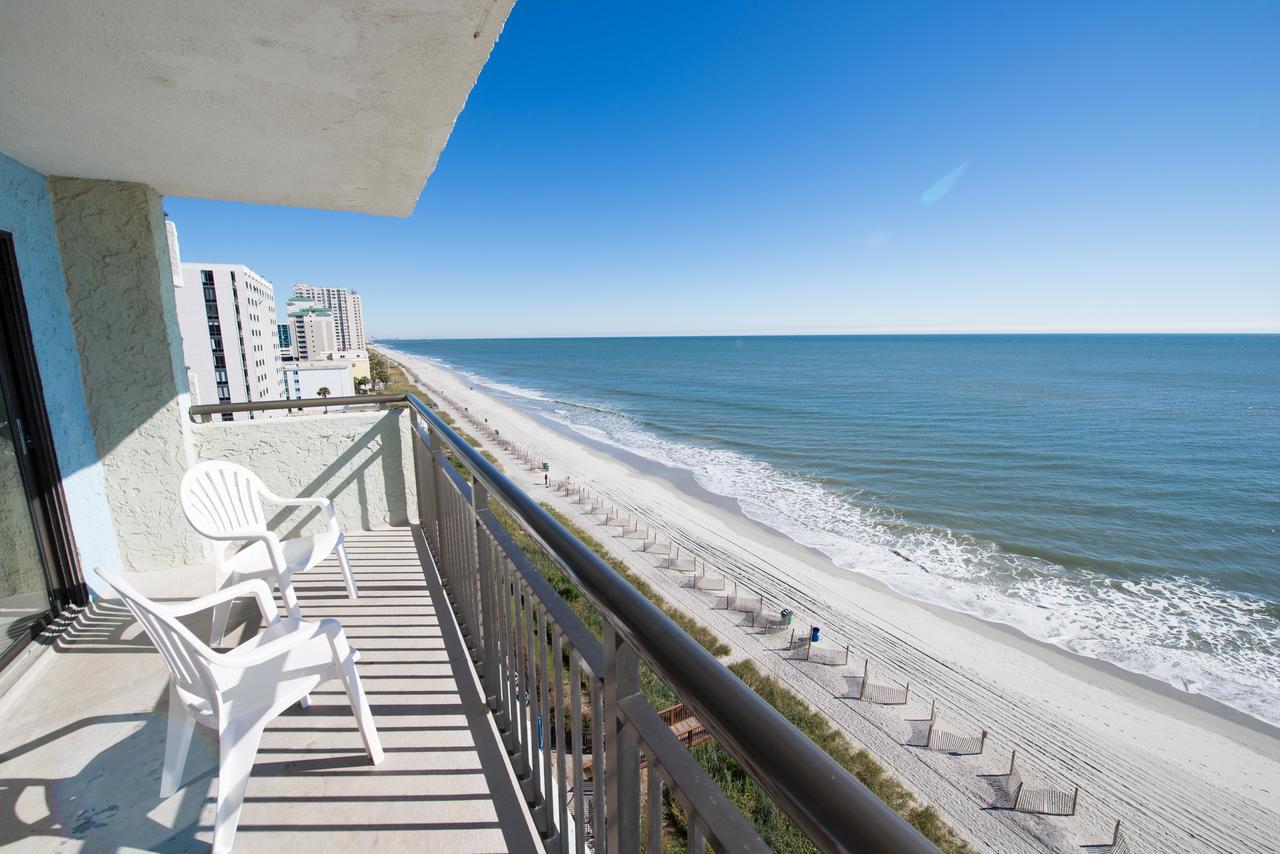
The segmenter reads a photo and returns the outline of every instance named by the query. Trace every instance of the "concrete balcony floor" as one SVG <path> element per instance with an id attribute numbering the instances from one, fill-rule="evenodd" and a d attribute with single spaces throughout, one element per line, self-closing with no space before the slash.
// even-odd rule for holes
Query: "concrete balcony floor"
<path id="1" fill-rule="evenodd" d="M 394 529 L 350 535 L 347 544 L 362 598 L 349 600 L 333 559 L 296 580 L 304 617 L 337 617 L 362 657 L 359 668 L 387 754 L 380 767 L 369 766 L 339 681 L 320 686 L 307 711 L 295 706 L 269 726 L 252 773 L 235 845 L 236 851 L 354 850 L 479 852 L 539 850 L 540 846 L 500 742 L 486 710 L 433 567 L 416 530 Z M 102 601 L 68 625 L 0 701 L 0 847 L 17 851 L 208 851 L 216 792 L 216 741 L 200 726 L 183 777 L 185 786 L 166 801 L 158 797 L 166 721 L 168 671 L 143 632 L 121 606 Z M 186 599 L 209 591 L 212 574 L 206 569 L 133 575 L 142 591 L 159 599 Z M 248 601 L 239 603 L 232 619 L 235 640 L 257 630 L 257 609 Z M 208 614 L 190 623 L 198 636 L 207 637 Z"/>

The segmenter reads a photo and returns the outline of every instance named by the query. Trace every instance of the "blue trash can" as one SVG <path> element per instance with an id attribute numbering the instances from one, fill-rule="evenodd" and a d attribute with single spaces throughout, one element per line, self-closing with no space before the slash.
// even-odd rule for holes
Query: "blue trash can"
<path id="1" fill-rule="evenodd" d="M 820 642 L 820 627 L 815 625 L 811 626 L 810 635 L 810 643 L 816 643 Z"/>

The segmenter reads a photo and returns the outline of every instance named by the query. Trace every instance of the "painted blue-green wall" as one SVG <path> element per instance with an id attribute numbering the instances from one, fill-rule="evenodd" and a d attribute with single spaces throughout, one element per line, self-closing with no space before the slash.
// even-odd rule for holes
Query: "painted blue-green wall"
<path id="1" fill-rule="evenodd" d="M 45 177 L 0 153 L 0 230 L 12 233 L 50 421 L 81 562 L 90 585 L 98 586 L 91 568 L 100 565 L 119 570 L 121 565 L 96 447 L 86 407 L 79 358 L 71 324 L 66 285 Z"/>

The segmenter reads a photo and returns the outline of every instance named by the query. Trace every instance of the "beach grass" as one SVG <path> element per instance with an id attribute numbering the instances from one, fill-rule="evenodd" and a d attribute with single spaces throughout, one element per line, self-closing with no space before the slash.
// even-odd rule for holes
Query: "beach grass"
<path id="1" fill-rule="evenodd" d="M 408 393 L 413 394 L 433 409 L 446 424 L 453 426 L 455 422 L 452 416 L 441 408 L 429 393 L 411 381 L 402 366 L 397 362 L 384 356 L 374 349 L 368 349 L 372 370 L 378 365 L 385 369 L 388 380 L 380 391 L 385 394 L 395 394 Z M 480 444 L 472 437 L 462 434 L 465 441 L 474 446 Z"/>

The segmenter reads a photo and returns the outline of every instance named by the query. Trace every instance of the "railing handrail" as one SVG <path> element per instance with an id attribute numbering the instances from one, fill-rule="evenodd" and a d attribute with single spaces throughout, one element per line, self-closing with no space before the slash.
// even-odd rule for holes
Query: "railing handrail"
<path id="1" fill-rule="evenodd" d="M 388 404 L 406 402 L 409 396 L 405 393 L 393 393 L 315 398 L 270 400 L 234 403 L 204 404 L 192 405 L 189 409 L 190 417 L 194 420 L 208 421 L 211 416 L 218 414 L 349 406 L 384 406 Z"/>
<path id="2" fill-rule="evenodd" d="M 417 396 L 409 392 L 407 402 L 490 493 L 515 515 L 529 532 L 540 539 L 588 599 L 693 712 L 699 720 L 767 792 L 777 805 L 824 851 L 928 852 L 936 850 L 929 842 L 701 646 L 458 434 Z"/>
<path id="3" fill-rule="evenodd" d="M 353 405 L 383 405 L 405 401 L 485 488 L 543 544 L 603 616 L 692 711 L 717 742 L 729 751 L 779 806 L 822 851 L 927 852 L 936 850 L 927 840 L 745 684 L 461 437 L 437 414 L 413 393 L 191 406 L 192 418 L 222 413 Z"/>

